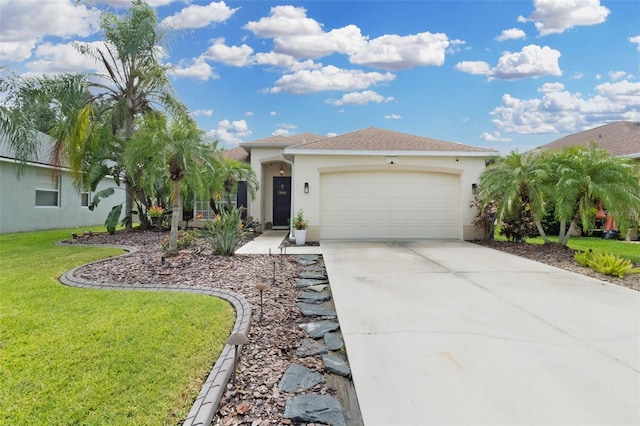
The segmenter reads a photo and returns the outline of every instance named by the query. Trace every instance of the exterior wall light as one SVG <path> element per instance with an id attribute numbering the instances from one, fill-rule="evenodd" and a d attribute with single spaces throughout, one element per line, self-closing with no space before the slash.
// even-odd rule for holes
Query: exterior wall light
<path id="1" fill-rule="evenodd" d="M 310 183 L 306 182 L 304 184 L 304 193 L 307 194 L 309 193 L 309 184 Z"/>
<path id="2" fill-rule="evenodd" d="M 283 176 L 284 174 L 284 170 L 282 166 L 281 165 L 279 172 L 280 176 Z"/>

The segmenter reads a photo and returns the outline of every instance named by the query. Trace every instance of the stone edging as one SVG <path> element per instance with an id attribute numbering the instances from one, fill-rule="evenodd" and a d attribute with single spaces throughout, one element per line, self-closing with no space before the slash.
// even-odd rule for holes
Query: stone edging
<path id="1" fill-rule="evenodd" d="M 97 284 L 74 276 L 77 270 L 87 265 L 102 262 L 127 255 L 138 250 L 134 247 L 115 245 L 100 245 L 82 244 L 82 246 L 105 247 L 119 248 L 128 251 L 121 255 L 88 263 L 74 268 L 61 275 L 60 280 L 64 285 L 89 289 L 112 290 L 168 291 L 201 294 L 217 297 L 230 302 L 236 312 L 236 318 L 232 333 L 241 333 L 247 335 L 250 327 L 251 319 L 251 306 L 243 297 L 236 293 L 228 290 L 223 290 L 201 287 L 179 286 L 165 286 L 149 284 L 136 285 L 116 284 Z M 183 425 L 190 426 L 210 425 L 219 405 L 234 368 L 234 348 L 226 344 L 201 389 L 199 394 L 191 408 Z M 57 245 L 70 246 L 60 241 Z"/>

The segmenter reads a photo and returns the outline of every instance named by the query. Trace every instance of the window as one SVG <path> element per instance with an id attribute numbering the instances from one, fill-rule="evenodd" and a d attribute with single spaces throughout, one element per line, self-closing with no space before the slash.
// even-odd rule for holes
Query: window
<path id="1" fill-rule="evenodd" d="M 194 214 L 194 218 L 207 220 L 214 219 L 216 215 L 211 208 L 208 199 L 207 201 L 201 200 L 196 200 L 195 205 Z M 216 205 L 219 210 L 224 210 L 228 208 L 233 208 L 237 207 L 237 198 L 236 194 L 225 194 L 216 200 Z"/>
<path id="2" fill-rule="evenodd" d="M 45 172 L 36 172 L 36 177 L 35 206 L 40 207 L 58 207 L 60 204 L 60 176 L 52 176 L 51 173 Z"/>
<path id="3" fill-rule="evenodd" d="M 80 193 L 81 203 L 81 207 L 89 207 L 90 201 L 90 192 L 88 191 L 83 191 Z"/>

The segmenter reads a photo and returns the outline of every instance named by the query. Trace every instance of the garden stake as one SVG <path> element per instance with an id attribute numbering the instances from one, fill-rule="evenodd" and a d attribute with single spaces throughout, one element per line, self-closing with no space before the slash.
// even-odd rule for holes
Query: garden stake
<path id="1" fill-rule="evenodd" d="M 232 376 L 232 384 L 235 389 L 236 381 L 236 366 L 238 359 L 238 346 L 244 344 L 248 342 L 247 336 L 241 333 L 235 333 L 230 335 L 226 342 L 228 345 L 232 345 L 235 347 L 234 354 L 234 358 Z"/>
<path id="2" fill-rule="evenodd" d="M 277 261 L 274 261 L 273 264 L 273 284 L 275 287 L 276 281 L 276 265 Z"/>
<path id="3" fill-rule="evenodd" d="M 260 313 L 259 322 L 261 323 L 263 319 L 263 292 L 267 287 L 267 285 L 262 283 L 257 285 L 256 288 L 260 293 Z"/>

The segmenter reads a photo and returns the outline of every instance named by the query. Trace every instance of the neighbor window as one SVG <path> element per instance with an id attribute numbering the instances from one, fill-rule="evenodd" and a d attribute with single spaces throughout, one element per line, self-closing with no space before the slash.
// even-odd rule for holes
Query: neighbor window
<path id="1" fill-rule="evenodd" d="M 45 172 L 36 172 L 36 177 L 35 206 L 40 207 L 58 207 L 60 204 L 60 176 L 53 176 L 49 173 Z"/>
<path id="2" fill-rule="evenodd" d="M 88 191 L 83 191 L 80 193 L 81 203 L 81 207 L 89 207 L 90 201 L 90 192 Z"/>

